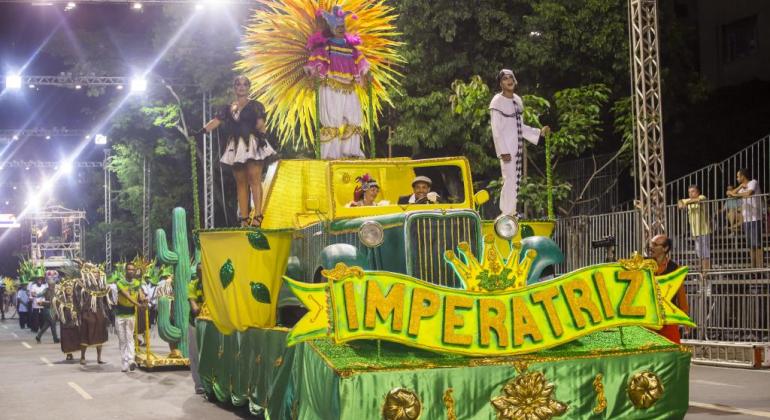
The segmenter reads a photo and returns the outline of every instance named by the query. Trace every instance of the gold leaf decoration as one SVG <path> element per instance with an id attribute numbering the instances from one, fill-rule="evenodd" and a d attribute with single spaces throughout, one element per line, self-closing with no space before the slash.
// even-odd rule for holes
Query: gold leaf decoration
<path id="1" fill-rule="evenodd" d="M 349 267 L 345 264 L 340 262 L 336 265 L 334 269 L 321 271 L 322 275 L 328 278 L 336 281 L 341 280 L 345 278 L 350 276 L 354 276 L 358 278 L 362 278 L 364 274 L 362 268 L 355 266 Z"/>
<path id="2" fill-rule="evenodd" d="M 603 382 L 603 374 L 599 373 L 596 376 L 593 382 L 593 386 L 597 396 L 596 395 L 597 404 L 593 411 L 596 414 L 600 414 L 605 410 L 607 405 L 607 401 L 605 396 Z"/>
<path id="3" fill-rule="evenodd" d="M 639 254 L 638 252 L 634 252 L 630 259 L 619 259 L 620 265 L 626 270 L 633 271 L 637 271 L 641 270 L 648 269 L 654 272 L 657 268 L 657 264 L 654 260 L 650 259 L 646 259 Z"/>
<path id="4" fill-rule="evenodd" d="M 663 384 L 659 377 L 654 373 L 649 371 L 642 371 L 633 375 L 629 381 L 627 388 L 628 395 L 635 407 L 641 409 L 646 409 L 652 406 L 663 396 L 664 390 Z"/>
<path id="5" fill-rule="evenodd" d="M 566 412 L 567 405 L 553 398 L 554 384 L 548 382 L 541 371 L 521 374 L 508 382 L 503 388 L 503 395 L 493 398 L 491 403 L 497 412 L 497 420 L 504 420 L 523 419 L 528 420 L 546 420 L 560 416 Z"/>
<path id="6" fill-rule="evenodd" d="M 443 401 L 447 410 L 447 420 L 458 420 L 455 412 L 455 401 L 453 395 L 452 397 L 453 389 L 449 387 L 445 392 L 443 396 Z"/>
<path id="7" fill-rule="evenodd" d="M 414 420 L 419 419 L 421 412 L 421 403 L 416 393 L 410 390 L 402 388 L 394 388 L 387 393 L 382 411 L 382 416 L 384 420 Z"/>

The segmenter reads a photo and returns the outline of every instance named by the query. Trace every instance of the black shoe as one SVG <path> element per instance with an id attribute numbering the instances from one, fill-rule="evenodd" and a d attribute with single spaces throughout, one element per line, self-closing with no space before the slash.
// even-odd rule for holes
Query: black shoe
<path id="1" fill-rule="evenodd" d="M 39 336 L 35 336 L 35 339 L 38 344 L 42 343 L 41 342 L 41 337 Z"/>
<path id="2" fill-rule="evenodd" d="M 133 372 L 137 367 L 137 364 L 135 362 L 131 362 L 129 366 L 129 370 Z"/>
<path id="3" fill-rule="evenodd" d="M 56 344 L 61 342 L 60 341 L 59 339 L 54 339 L 54 343 Z"/>

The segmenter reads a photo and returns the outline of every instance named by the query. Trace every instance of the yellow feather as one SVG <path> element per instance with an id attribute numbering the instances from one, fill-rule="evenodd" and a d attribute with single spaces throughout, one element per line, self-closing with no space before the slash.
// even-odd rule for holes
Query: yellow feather
<path id="1" fill-rule="evenodd" d="M 370 71 L 374 79 L 372 100 L 374 115 L 369 116 L 368 91 L 359 85 L 355 89 L 363 108 L 365 127 L 371 117 L 375 127 L 383 104 L 391 104 L 388 89 L 398 90 L 401 74 L 396 67 L 405 61 L 396 48 L 403 44 L 396 39 L 400 35 L 395 26 L 396 16 L 393 8 L 385 5 L 385 0 L 350 0 L 342 2 L 326 0 L 257 0 L 259 5 L 246 29 L 240 58 L 234 68 L 250 79 L 252 88 L 252 95 L 264 104 L 269 116 L 268 126 L 277 132 L 281 144 L 290 144 L 295 148 L 312 146 L 316 142 L 314 130 L 317 116 L 315 105 L 316 90 L 313 82 L 304 75 L 303 67 L 309 58 L 309 51 L 305 49 L 307 38 L 317 31 L 315 12 L 319 9 L 330 10 L 333 5 L 338 4 L 357 15 L 358 19 L 347 18 L 346 23 L 347 32 L 358 34 L 363 43 L 357 48 L 370 64 Z"/>

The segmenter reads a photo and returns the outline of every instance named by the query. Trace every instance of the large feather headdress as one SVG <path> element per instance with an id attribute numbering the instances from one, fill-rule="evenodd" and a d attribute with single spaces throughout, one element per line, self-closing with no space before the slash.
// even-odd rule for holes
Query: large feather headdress
<path id="1" fill-rule="evenodd" d="M 367 89 L 357 84 L 356 91 L 362 105 L 364 116 L 363 127 L 369 127 L 369 117 L 375 126 L 384 102 L 391 104 L 388 89 L 397 89 L 399 85 L 397 78 L 401 75 L 395 67 L 404 61 L 396 49 L 401 43 L 395 39 L 399 35 L 395 26 L 396 15 L 393 8 L 385 5 L 385 0 L 349 0 L 342 2 L 331 0 L 257 0 L 258 6 L 247 28 L 240 54 L 242 58 L 236 64 L 235 69 L 248 77 L 251 82 L 252 94 L 265 105 L 269 118 L 268 124 L 277 134 L 282 145 L 291 144 L 294 148 L 307 147 L 315 143 L 314 130 L 316 118 L 316 88 L 312 79 L 306 76 L 303 69 L 310 55 L 306 45 L 309 37 L 320 30 L 317 14 L 318 10 L 331 11 L 338 3 L 357 17 L 346 22 L 346 32 L 360 36 L 361 44 L 356 47 L 369 63 L 373 79 L 371 108 Z"/>

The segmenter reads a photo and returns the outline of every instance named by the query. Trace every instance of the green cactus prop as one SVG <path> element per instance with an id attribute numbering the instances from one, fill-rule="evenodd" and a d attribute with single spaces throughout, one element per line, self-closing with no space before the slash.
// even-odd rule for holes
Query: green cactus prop
<path id="1" fill-rule="evenodd" d="M 158 260 L 162 263 L 173 266 L 174 270 L 173 290 L 174 296 L 173 302 L 170 298 L 160 298 L 158 302 L 158 316 L 159 334 L 163 340 L 177 345 L 184 357 L 188 357 L 187 329 L 189 314 L 189 303 L 187 298 L 188 288 L 195 262 L 190 260 L 190 248 L 186 223 L 186 213 L 184 209 L 178 207 L 173 210 L 172 229 L 172 239 L 173 251 L 168 247 L 165 232 L 161 229 L 156 230 L 155 239 Z M 172 303 L 174 316 L 173 324 L 170 319 Z"/>

